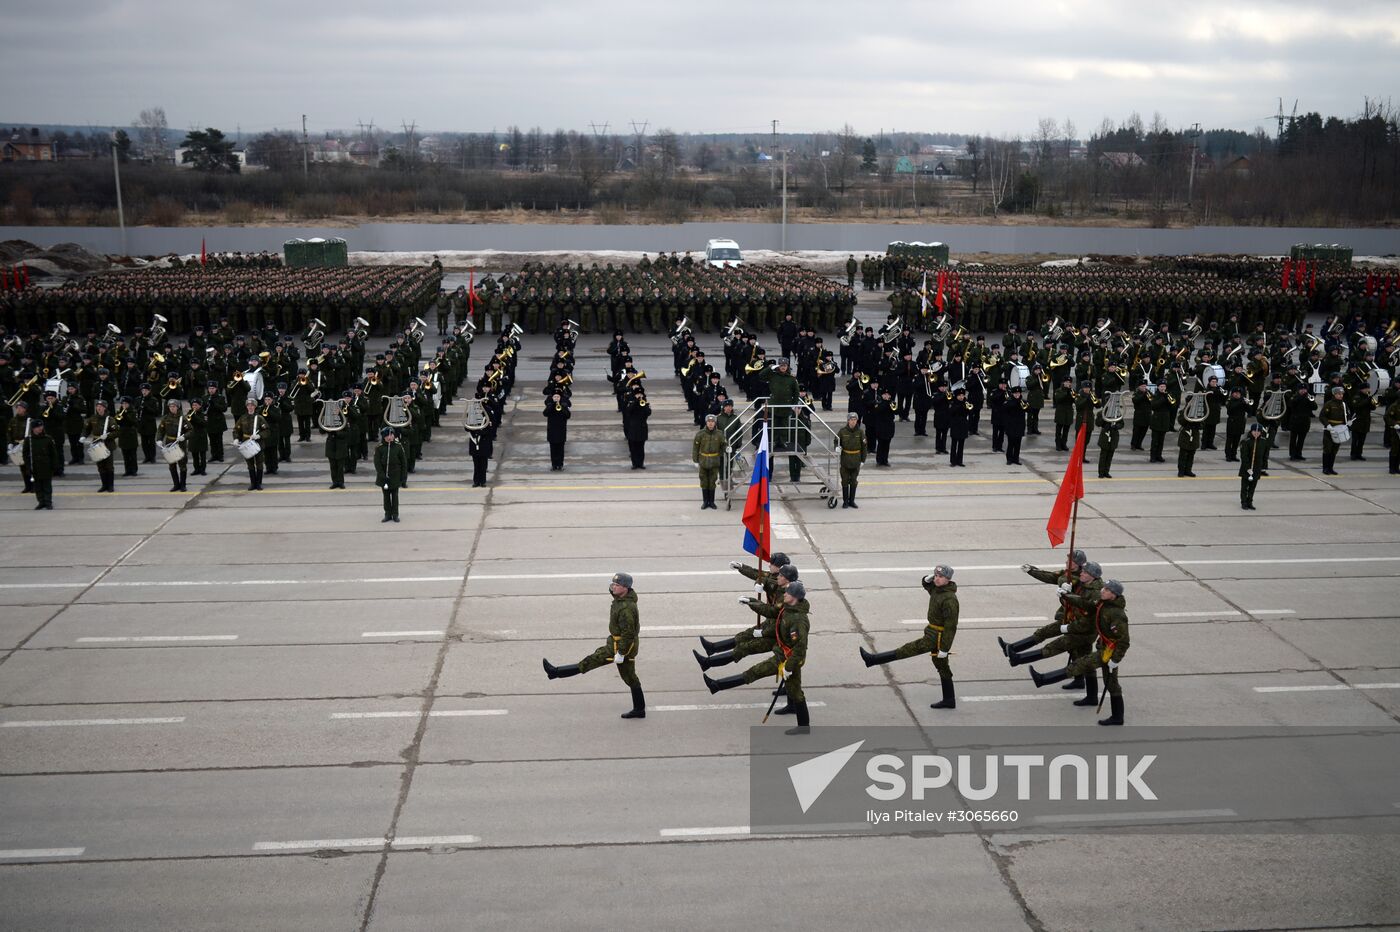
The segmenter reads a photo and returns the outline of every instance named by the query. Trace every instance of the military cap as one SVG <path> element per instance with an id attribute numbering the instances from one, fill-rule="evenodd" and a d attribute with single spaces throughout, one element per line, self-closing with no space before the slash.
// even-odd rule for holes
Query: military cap
<path id="1" fill-rule="evenodd" d="M 1256 422 L 1250 424 L 1248 428 L 1250 432 L 1262 432 L 1263 428 L 1261 424 Z"/>
<path id="2" fill-rule="evenodd" d="M 806 597 L 806 589 L 804 584 L 800 581 L 794 580 L 786 587 L 786 593 L 793 596 L 794 600 L 800 601 Z"/>
<path id="3" fill-rule="evenodd" d="M 1075 565 L 1082 567 L 1087 561 L 1087 557 L 1084 551 L 1079 549 L 1076 549 L 1071 552 L 1069 556 L 1070 562 Z"/>
<path id="4" fill-rule="evenodd" d="M 776 552 L 769 555 L 769 563 L 779 567 L 789 564 L 791 561 L 787 554 L 783 552 Z"/>
<path id="5" fill-rule="evenodd" d="M 1099 578 L 1102 574 L 1101 568 L 1098 563 L 1091 561 L 1087 561 L 1081 565 L 1081 571 L 1089 573 L 1092 577 Z"/>
<path id="6" fill-rule="evenodd" d="M 1103 588 L 1113 593 L 1118 597 L 1122 597 L 1124 593 L 1124 587 L 1122 583 L 1113 579 L 1104 581 Z"/>
<path id="7" fill-rule="evenodd" d="M 732 407 L 734 403 L 733 399 L 726 397 L 723 402 L 723 407 Z"/>
<path id="8" fill-rule="evenodd" d="M 1012 394 L 1017 394 L 1022 393 L 1022 386 L 1015 386 L 1010 389 Z"/>
<path id="9" fill-rule="evenodd" d="M 790 582 L 799 579 L 799 569 L 794 565 L 790 563 L 780 567 L 777 574 Z"/>
<path id="10" fill-rule="evenodd" d="M 18 409 L 22 408 L 26 410 L 28 409 L 29 405 L 27 401 L 21 399 L 15 403 L 14 408 Z"/>
<path id="11" fill-rule="evenodd" d="M 380 431 L 380 435 L 381 439 L 386 438 L 391 434 L 395 433 L 394 428 L 388 426 L 384 426 Z"/>
<path id="12" fill-rule="evenodd" d="M 622 572 L 614 573 L 609 584 L 621 586 L 630 590 L 633 585 L 633 578 L 630 573 Z"/>
<path id="13" fill-rule="evenodd" d="M 43 393 L 43 397 L 50 397 L 57 398 L 57 391 L 48 390 Z"/>
<path id="14" fill-rule="evenodd" d="M 298 371 L 298 375 L 305 375 L 307 374 L 307 370 L 305 369 L 299 369 Z"/>
<path id="15" fill-rule="evenodd" d="M 947 579 L 952 579 L 954 575 L 954 571 L 952 567 L 944 564 L 940 564 L 934 567 L 933 575 L 941 576 Z"/>
<path id="16" fill-rule="evenodd" d="M 717 416 L 713 413 L 708 413 L 706 416 L 706 421 L 717 421 Z"/>
<path id="17" fill-rule="evenodd" d="M 350 390 L 346 390 L 342 392 L 341 397 L 345 399 L 353 398 L 353 392 Z"/>
<path id="18" fill-rule="evenodd" d="M 282 390 L 288 388 L 288 383 L 284 381 L 277 383 L 277 389 Z"/>

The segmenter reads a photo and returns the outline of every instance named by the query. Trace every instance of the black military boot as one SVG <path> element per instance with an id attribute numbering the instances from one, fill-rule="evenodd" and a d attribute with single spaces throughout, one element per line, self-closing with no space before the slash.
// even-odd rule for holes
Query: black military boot
<path id="1" fill-rule="evenodd" d="M 850 508 L 859 508 L 855 500 L 858 483 L 852 482 L 849 487 L 850 489 Z"/>
<path id="2" fill-rule="evenodd" d="M 874 652 L 869 652 L 862 645 L 859 650 L 861 656 L 867 667 L 889 663 L 896 659 L 896 651 Z"/>
<path id="3" fill-rule="evenodd" d="M 703 647 L 707 654 L 713 654 L 717 652 L 732 650 L 736 645 L 736 639 L 731 637 L 715 641 L 711 641 L 702 636 L 700 639 Z"/>
<path id="4" fill-rule="evenodd" d="M 1075 700 L 1073 704 L 1077 706 L 1084 706 L 1093 707 L 1097 706 L 1098 698 L 1098 684 L 1096 671 L 1091 670 L 1084 676 L 1085 686 L 1085 695 L 1082 699 Z"/>
<path id="5" fill-rule="evenodd" d="M 810 733 L 810 718 L 806 701 L 802 700 L 794 707 L 797 723 L 795 727 L 786 730 L 784 734 L 793 735 L 804 735 Z"/>
<path id="6" fill-rule="evenodd" d="M 1069 676 L 1066 668 L 1062 668 L 1046 674 L 1041 674 L 1032 667 L 1030 670 L 1031 677 L 1036 687 L 1040 688 L 1044 686 L 1062 681 Z"/>
<path id="7" fill-rule="evenodd" d="M 646 717 L 645 708 L 645 701 L 642 689 L 638 684 L 631 687 L 633 703 L 633 707 L 629 712 L 623 713 L 620 717 L 623 719 L 640 719 Z"/>
<path id="8" fill-rule="evenodd" d="M 848 485 L 842 484 L 842 508 L 850 508 L 850 494 Z"/>
<path id="9" fill-rule="evenodd" d="M 696 651 L 692 651 L 693 655 L 703 671 L 712 667 L 724 665 L 737 661 L 732 651 L 724 651 L 709 655 L 704 655 Z"/>
<path id="10" fill-rule="evenodd" d="M 955 689 L 953 680 L 940 678 L 942 690 L 942 697 L 941 701 L 931 704 L 930 708 L 937 709 L 956 709 Z"/>
<path id="11" fill-rule="evenodd" d="M 1061 688 L 1067 691 L 1079 690 L 1085 688 L 1085 682 L 1083 676 L 1075 676 L 1070 682 L 1063 684 Z"/>
<path id="12" fill-rule="evenodd" d="M 1018 654 L 1012 654 L 1008 656 L 1009 665 L 1013 667 L 1030 663 L 1044 659 L 1043 649 L 1037 648 Z"/>
<path id="13" fill-rule="evenodd" d="M 998 643 L 1002 650 L 1004 655 L 1008 657 L 1036 644 L 1036 637 L 1032 635 L 1015 642 L 1008 643 L 1000 637 L 997 638 Z"/>
<path id="14" fill-rule="evenodd" d="M 720 691 L 737 687 L 745 683 L 743 675 L 736 675 L 716 680 L 706 675 L 702 678 L 712 694 L 716 693 Z"/>
<path id="15" fill-rule="evenodd" d="M 549 679 L 563 678 L 578 675 L 581 671 L 577 664 L 566 665 L 555 667 L 547 659 L 543 659 L 543 665 L 544 669 Z"/>
<path id="16" fill-rule="evenodd" d="M 1120 726 L 1124 724 L 1124 703 L 1122 695 L 1110 695 L 1111 714 L 1107 719 L 1099 720 L 1099 724 L 1109 726 L 1116 725 Z"/>

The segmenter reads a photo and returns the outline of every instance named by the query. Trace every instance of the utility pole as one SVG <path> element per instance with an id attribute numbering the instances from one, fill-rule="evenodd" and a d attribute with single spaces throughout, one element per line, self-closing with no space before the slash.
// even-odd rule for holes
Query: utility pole
<path id="1" fill-rule="evenodd" d="M 123 255 L 127 255 L 127 246 L 123 206 L 120 182 L 119 163 L 119 156 L 116 141 L 116 134 L 114 130 L 111 135 L 111 145 L 113 161 L 117 208 L 121 233 L 121 250 Z"/>
<path id="2" fill-rule="evenodd" d="M 787 153 L 785 149 L 782 154 L 782 192 L 781 251 L 786 251 L 787 196 Z"/>
<path id="3" fill-rule="evenodd" d="M 772 127 L 772 141 L 770 149 L 770 191 L 776 187 L 776 181 L 775 177 L 776 167 L 773 162 L 772 158 L 772 154 L 777 152 L 777 126 L 779 121 L 775 119 L 771 121 Z"/>
<path id="4" fill-rule="evenodd" d="M 1201 127 L 1199 123 L 1194 123 L 1191 129 L 1190 165 L 1188 185 L 1187 207 L 1191 207 L 1193 200 L 1194 178 L 1196 166 L 1197 154 L 1197 140 L 1201 133 Z"/>
<path id="5" fill-rule="evenodd" d="M 303 160 L 304 178 L 309 177 L 309 150 L 307 132 L 307 118 L 305 114 L 302 115 L 303 133 Z"/>

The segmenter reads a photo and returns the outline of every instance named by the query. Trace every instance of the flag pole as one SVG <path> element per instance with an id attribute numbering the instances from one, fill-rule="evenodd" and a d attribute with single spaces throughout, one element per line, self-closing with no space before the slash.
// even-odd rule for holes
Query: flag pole
<path id="1" fill-rule="evenodd" d="M 760 520 L 756 551 L 755 555 L 757 564 L 756 568 L 759 575 L 759 581 L 761 585 L 766 581 L 765 561 L 763 556 L 764 550 L 764 532 L 768 521 Z M 763 408 L 762 431 L 762 439 L 768 441 L 768 456 L 769 460 L 765 465 L 765 472 L 772 474 L 770 468 L 772 453 L 771 437 L 769 437 L 769 423 L 767 417 L 768 409 L 766 403 Z M 767 484 L 768 494 L 771 498 L 771 482 Z"/>
<path id="2" fill-rule="evenodd" d="M 1074 498 L 1072 505 L 1069 541 L 1070 545 L 1066 560 L 1066 571 L 1067 577 L 1071 575 L 1071 569 L 1073 565 L 1073 555 L 1075 548 L 1075 540 L 1077 529 L 1078 506 L 1082 493 L 1082 488 Z M 1084 438 L 1085 429 L 1087 425 L 1081 425 L 1071 455 L 1082 460 L 1083 452 L 1079 441 Z M 1082 477 L 1079 483 L 1082 487 Z"/>

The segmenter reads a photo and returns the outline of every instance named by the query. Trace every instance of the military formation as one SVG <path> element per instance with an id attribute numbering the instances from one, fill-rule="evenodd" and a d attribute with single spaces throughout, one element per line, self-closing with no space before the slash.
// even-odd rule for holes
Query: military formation
<path id="1" fill-rule="evenodd" d="M 358 320 L 370 335 L 386 335 L 408 327 L 414 319 L 424 317 L 440 294 L 441 266 L 373 266 L 292 268 L 271 265 L 150 268 L 100 273 L 54 288 L 34 288 L 0 293 L 0 322 L 8 332 L 30 340 L 50 333 L 58 322 L 71 327 L 74 337 L 90 333 L 103 338 L 131 338 L 158 318 L 172 335 L 184 336 L 201 327 L 206 335 L 225 329 L 233 333 L 266 331 L 299 332 L 316 319 L 324 330 L 343 332 L 354 330 Z"/>

